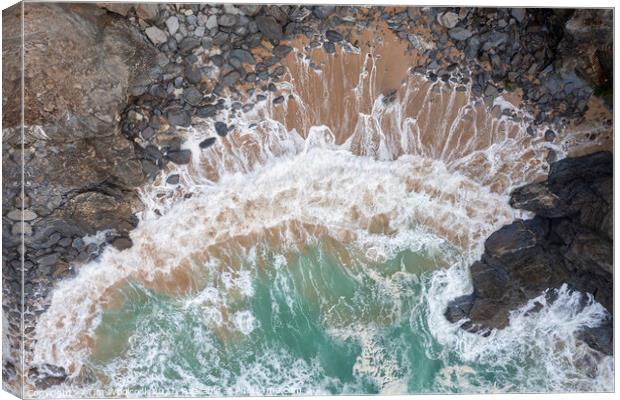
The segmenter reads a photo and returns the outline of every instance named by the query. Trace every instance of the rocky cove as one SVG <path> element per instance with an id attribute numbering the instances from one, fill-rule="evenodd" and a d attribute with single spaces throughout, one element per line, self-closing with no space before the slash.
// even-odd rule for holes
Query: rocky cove
<path id="1" fill-rule="evenodd" d="M 462 328 L 484 335 L 507 326 L 510 313 L 545 291 L 567 285 L 590 294 L 611 313 L 604 325 L 581 331 L 578 338 L 603 354 L 612 354 L 613 254 L 613 180 L 611 99 L 613 47 L 612 11 L 606 10 L 357 7 L 353 6 L 149 4 L 51 4 L 27 3 L 3 11 L 3 278 L 5 337 L 10 339 L 12 355 L 3 359 L 4 388 L 21 393 L 22 361 L 27 384 L 40 390 L 64 382 L 71 373 L 60 366 L 31 362 L 37 318 L 47 310 L 54 286 L 77 275 L 80 265 L 97 259 L 108 245 L 122 251 L 133 246 L 130 234 L 139 222 L 137 215 L 144 207 L 139 190 L 165 176 L 165 184 L 175 188 L 184 177 L 164 172 L 171 166 L 190 165 L 194 151 L 214 149 L 236 130 L 235 119 L 268 102 L 275 111 L 295 106 L 295 98 L 283 89 L 296 58 L 303 59 L 302 51 L 322 51 L 322 57 L 340 57 L 360 50 L 363 33 L 378 24 L 413 56 L 405 73 L 432 83 L 449 85 L 496 116 L 527 126 L 528 135 L 549 144 L 544 160 L 548 178 L 512 189 L 509 205 L 537 216 L 515 221 L 487 237 L 482 258 L 470 266 L 474 294 L 457 298 L 448 305 L 444 316 L 453 323 L 464 320 Z M 186 148 L 183 133 L 198 124 L 208 124 L 213 134 L 204 136 L 193 149 Z M 386 68 L 384 82 L 380 86 L 382 103 L 388 107 L 400 95 Z M 79 384 L 94 379 L 86 372 L 70 379 Z M 329 68 L 308 58 L 309 68 L 319 71 Z M 24 19 L 23 60 L 21 65 L 22 38 L 17 27 Z M 496 98 L 515 98 L 519 109 Z M 567 157 L 557 161 L 560 142 Z M 21 361 L 19 350 L 23 343 L 25 359 Z M 194 193 L 182 192 L 182 197 L 190 199 Z"/>

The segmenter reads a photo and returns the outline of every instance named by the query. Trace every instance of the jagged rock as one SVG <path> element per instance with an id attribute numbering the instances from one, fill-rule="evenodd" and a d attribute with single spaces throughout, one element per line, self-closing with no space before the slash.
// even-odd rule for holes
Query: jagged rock
<path id="1" fill-rule="evenodd" d="M 510 202 L 512 206 L 535 212 L 537 216 L 530 220 L 518 220 L 501 228 L 486 240 L 483 257 L 471 266 L 471 272 L 474 291 L 470 296 L 452 300 L 444 314 L 451 322 L 466 319 L 470 322 L 462 327 L 471 331 L 493 328 L 501 329 L 507 325 L 509 312 L 521 306 L 547 289 L 559 289 L 564 283 L 577 290 L 589 293 L 613 315 L 613 243 L 610 235 L 613 183 L 613 162 L 611 153 L 601 152 L 586 156 L 561 160 L 552 164 L 547 182 L 526 185 L 512 192 Z M 607 354 L 611 354 L 611 323 L 602 327 L 583 331 L 582 339 L 592 347 Z"/>
<path id="2" fill-rule="evenodd" d="M 567 211 L 567 205 L 561 200 L 559 196 L 553 193 L 546 184 L 538 183 L 533 183 L 516 189 L 512 192 L 510 200 L 510 205 L 514 208 L 537 212 L 540 216 L 555 218 L 566 215 Z"/>

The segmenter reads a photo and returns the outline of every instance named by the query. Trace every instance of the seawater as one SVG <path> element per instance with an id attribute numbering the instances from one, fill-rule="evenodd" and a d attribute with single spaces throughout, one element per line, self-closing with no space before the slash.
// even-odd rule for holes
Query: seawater
<path id="1" fill-rule="evenodd" d="M 605 310 L 586 296 L 564 287 L 557 289 L 557 301 L 548 304 L 545 292 L 511 314 L 509 327 L 486 336 L 465 332 L 443 316 L 448 301 L 472 291 L 468 266 L 482 255 L 485 237 L 514 219 L 531 217 L 507 205 L 511 189 L 544 177 L 548 150 L 564 158 L 571 132 L 559 132 L 557 144 L 526 133 L 528 114 L 501 97 L 491 105 L 470 100 L 470 86 L 461 92 L 449 83 L 429 81 L 405 70 L 386 72 L 388 65 L 413 65 L 400 45 L 393 41 L 379 48 L 364 48 L 329 59 L 322 53 L 302 55 L 298 49 L 289 54 L 286 79 L 278 86 L 290 99 L 278 108 L 269 100 L 243 116 L 225 115 L 235 127 L 212 147 L 200 149 L 199 142 L 216 134 L 211 121 L 199 121 L 191 128 L 179 132 L 193 156 L 188 166 L 170 166 L 156 182 L 141 190 L 140 225 L 130 233 L 134 246 L 121 252 L 108 247 L 98 260 L 76 267 L 78 275 L 55 286 L 48 310 L 38 319 L 31 365 L 53 364 L 64 367 L 70 377 L 66 383 L 36 394 L 42 396 L 135 395 L 200 395 L 483 392 L 613 391 L 613 358 L 596 353 L 574 337 L 583 326 L 597 326 L 605 316 Z M 492 106 L 516 110 L 519 119 L 490 113 Z M 170 174 L 180 174 L 180 185 L 165 184 Z M 384 91 L 397 88 L 394 101 L 385 101 Z M 310 58 L 324 66 L 320 72 L 308 68 Z"/>

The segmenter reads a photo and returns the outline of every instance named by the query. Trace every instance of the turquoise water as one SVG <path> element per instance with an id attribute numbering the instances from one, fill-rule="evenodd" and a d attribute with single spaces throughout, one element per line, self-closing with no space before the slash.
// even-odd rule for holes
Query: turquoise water
<path id="1" fill-rule="evenodd" d="M 433 287 L 442 274 L 459 261 L 458 251 L 447 245 L 415 251 L 405 250 L 382 262 L 372 262 L 331 241 L 318 243 L 300 252 L 288 253 L 284 256 L 260 246 L 239 265 L 224 266 L 214 263 L 205 267 L 203 273 L 204 289 L 180 296 L 168 296 L 145 288 L 135 281 L 120 289 L 125 299 L 121 307 L 104 311 L 95 336 L 98 345 L 90 359 L 90 367 L 97 372 L 105 389 L 145 395 L 251 395 L 463 392 L 561 390 L 553 369 L 563 366 L 562 354 L 551 360 L 541 352 L 548 351 L 548 345 L 535 342 L 535 327 L 526 336 L 499 340 L 514 340 L 506 346 L 481 342 L 472 346 L 491 346 L 490 351 L 473 358 L 465 356 L 468 344 L 451 345 L 439 342 L 432 328 L 431 307 Z M 576 389 L 580 384 L 562 375 L 559 382 L 567 384 L 565 390 Z"/>
<path id="2" fill-rule="evenodd" d="M 122 307 L 104 312 L 96 333 L 97 343 L 103 351 L 95 352 L 91 360 L 93 368 L 114 374 L 113 379 L 131 391 L 166 392 L 174 382 L 176 392 L 217 394 L 351 393 L 376 393 L 396 383 L 409 392 L 432 391 L 433 378 L 442 366 L 442 362 L 427 355 L 428 333 L 415 329 L 420 305 L 421 280 L 433 270 L 446 266 L 446 261 L 426 251 L 419 252 L 403 251 L 392 259 L 376 264 L 363 263 L 359 259 L 346 266 L 322 244 L 290 256 L 290 262 L 273 252 L 265 254 L 263 267 L 250 263 L 229 267 L 223 278 L 212 273 L 203 291 L 178 298 L 158 294 L 135 283 L 122 288 L 126 300 Z M 132 369 L 124 378 L 125 368 Z"/>

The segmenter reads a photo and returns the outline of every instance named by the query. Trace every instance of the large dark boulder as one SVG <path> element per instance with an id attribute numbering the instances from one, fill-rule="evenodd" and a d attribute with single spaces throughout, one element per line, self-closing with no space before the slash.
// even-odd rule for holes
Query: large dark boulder
<path id="1" fill-rule="evenodd" d="M 481 259 L 470 266 L 474 290 L 472 294 L 455 299 L 449 305 L 445 313 L 447 319 L 453 322 L 464 321 L 462 328 L 472 331 L 483 331 L 504 328 L 508 323 L 509 312 L 525 304 L 528 300 L 538 296 L 548 289 L 556 289 L 565 284 L 576 290 L 589 293 L 609 311 L 612 320 L 613 308 L 613 158 L 611 153 L 601 152 L 582 157 L 564 159 L 553 164 L 546 182 L 529 184 L 514 190 L 509 203 L 514 207 L 534 212 L 537 216 L 530 220 L 518 220 L 497 230 L 485 241 L 485 251 Z M 608 354 L 612 353 L 613 324 L 607 322 L 600 327 L 584 329 L 579 335 L 581 339 L 595 349 Z"/>

